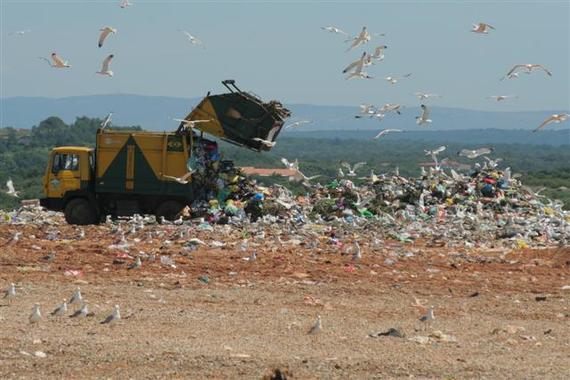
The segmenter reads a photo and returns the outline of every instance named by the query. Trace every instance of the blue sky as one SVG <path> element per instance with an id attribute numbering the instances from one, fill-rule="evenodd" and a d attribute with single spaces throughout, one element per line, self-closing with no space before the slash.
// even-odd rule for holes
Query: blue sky
<path id="1" fill-rule="evenodd" d="M 278 99 L 285 102 L 336 105 L 356 105 L 362 102 L 378 104 L 389 102 L 410 105 L 419 103 L 411 94 L 416 91 L 433 92 L 442 95 L 433 105 L 488 110 L 570 110 L 570 6 L 568 1 L 502 1 L 292 2 L 228 2 L 156 1 L 132 0 L 133 6 L 122 10 L 118 5 L 119 1 L 1 1 L 1 97 L 30 96 L 59 97 L 94 94 L 125 93 L 187 97 L 201 96 L 210 90 L 222 91 L 220 80 L 233 77 L 243 89 L 251 90 L 267 99 Z M 364 50 L 371 51 L 378 44 L 388 45 L 384 62 L 367 69 L 373 80 L 345 80 L 340 71 Z M 323 25 L 335 25 L 354 35 L 366 24 L 372 33 L 386 33 L 386 37 L 375 37 L 362 48 L 347 53 L 343 37 L 319 30 Z M 554 73 L 550 79 L 540 71 L 514 80 L 498 81 L 515 63 L 541 63 Z M 53 69 L 36 57 L 48 56 L 53 50 L 72 63 L 72 69 Z M 96 74 L 105 55 L 116 54 L 111 66 L 116 75 L 110 79 Z M 107 40 L 103 48 L 96 47 L 99 29 L 106 25 L 118 28 L 118 33 Z M 471 23 L 486 22 L 497 28 L 488 35 L 470 33 Z M 185 29 L 204 41 L 205 49 L 189 44 L 179 29 Z M 388 75 L 399 75 L 412 72 L 412 77 L 393 86 L 381 79 Z M 517 94 L 518 99 L 497 103 L 485 98 L 497 94 Z M 8 34 L 25 28 L 32 31 L 22 36 Z"/>

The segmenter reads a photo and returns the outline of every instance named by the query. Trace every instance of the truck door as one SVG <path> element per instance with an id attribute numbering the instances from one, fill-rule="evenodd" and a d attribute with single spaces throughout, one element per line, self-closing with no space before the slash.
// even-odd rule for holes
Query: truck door
<path id="1" fill-rule="evenodd" d="M 52 198 L 62 198 L 67 191 L 80 189 L 81 184 L 80 171 L 80 158 L 79 154 L 73 153 L 68 153 L 56 152 L 53 157 L 48 181 L 47 185 L 48 189 L 47 197 Z"/>

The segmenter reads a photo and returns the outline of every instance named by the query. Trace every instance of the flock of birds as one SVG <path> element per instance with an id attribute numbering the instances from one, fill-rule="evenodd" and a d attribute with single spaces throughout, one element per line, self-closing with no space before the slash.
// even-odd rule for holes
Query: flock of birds
<path id="1" fill-rule="evenodd" d="M 366 67 L 383 62 L 385 56 L 384 52 L 389 47 L 383 44 L 375 47 L 372 53 L 364 51 L 357 59 L 350 63 L 342 70 L 342 74 L 347 74 L 346 79 L 375 79 L 365 71 Z M 358 118 L 375 118 L 381 121 L 390 113 L 401 114 L 402 105 L 398 104 L 387 103 L 382 106 L 376 106 L 369 104 L 360 104 L 360 114 L 354 117 Z M 346 36 L 345 43 L 350 43 L 347 52 L 364 45 L 372 40 L 372 35 L 364 25 L 359 34 L 353 37 L 335 25 L 321 27 L 325 32 Z M 521 73 L 530 74 L 535 71 L 543 71 L 547 76 L 552 76 L 551 72 L 541 64 L 529 64 L 516 64 L 499 80 L 518 78 Z M 419 92 L 412 94 L 422 101 L 420 115 L 415 117 L 417 125 L 432 124 L 431 112 L 425 102 L 433 98 L 442 98 L 439 94 Z M 533 132 L 539 131 L 551 123 L 560 123 L 570 118 L 570 114 L 563 113 L 561 114 L 554 114 L 545 119 Z M 473 25 L 470 32 L 481 35 L 487 35 L 496 28 L 489 24 L 481 22 Z M 413 73 L 407 73 L 399 76 L 389 75 L 384 78 L 389 84 L 394 85 L 400 81 L 411 77 Z M 404 132 L 403 130 L 386 128 L 380 131 L 373 138 L 378 139 L 390 133 L 397 132 Z M 519 97 L 515 95 L 495 95 L 487 97 L 499 102 Z M 286 126 L 285 129 L 297 128 L 312 121 L 309 120 L 301 120 Z M 384 36 L 384 33 L 374 35 Z"/>
<path id="2" fill-rule="evenodd" d="M 94 316 L 94 313 L 89 311 L 88 305 L 81 292 L 79 286 L 69 299 L 70 300 L 64 299 L 62 303 L 56 306 L 54 310 L 49 314 L 54 317 L 62 317 L 69 313 L 72 305 L 78 305 L 73 312 L 69 315 L 70 318 L 89 317 Z M 30 314 L 28 319 L 30 324 L 38 324 L 43 318 L 39 303 L 35 303 Z M 115 305 L 113 312 L 102 321 L 99 323 L 112 325 L 119 321 L 121 317 L 119 305 Z M 14 283 L 10 283 L 8 287 L 4 292 L 4 299 L 11 303 L 17 296 L 17 291 Z"/>

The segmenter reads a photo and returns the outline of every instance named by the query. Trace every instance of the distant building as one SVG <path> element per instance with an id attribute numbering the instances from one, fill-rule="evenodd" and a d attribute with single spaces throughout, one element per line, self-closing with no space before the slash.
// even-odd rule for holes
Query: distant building
<path id="1" fill-rule="evenodd" d="M 286 177 L 291 181 L 300 179 L 300 175 L 297 171 L 293 169 L 279 168 L 265 168 L 245 167 L 241 167 L 241 169 L 245 174 L 253 176 L 257 176 L 266 177 L 274 175 Z"/>

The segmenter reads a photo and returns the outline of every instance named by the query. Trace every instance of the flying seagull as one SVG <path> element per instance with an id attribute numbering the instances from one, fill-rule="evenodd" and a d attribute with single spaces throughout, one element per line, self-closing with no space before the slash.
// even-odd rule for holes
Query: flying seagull
<path id="1" fill-rule="evenodd" d="M 348 34 L 342 30 L 335 26 L 328 26 L 324 27 L 321 27 L 321 29 L 331 33 L 334 33 L 346 35 L 348 36 Z"/>
<path id="2" fill-rule="evenodd" d="M 458 155 L 472 159 L 476 158 L 480 156 L 492 153 L 494 150 L 494 148 L 490 148 L 482 147 L 484 148 L 479 148 L 474 150 L 464 149 L 458 152 Z"/>
<path id="3" fill-rule="evenodd" d="M 387 81 L 391 84 L 393 85 L 397 83 L 399 80 L 410 77 L 412 74 L 413 73 L 408 73 L 400 77 L 388 76 L 384 78 Z"/>
<path id="4" fill-rule="evenodd" d="M 488 24 L 484 23 L 479 23 L 477 24 L 472 24 L 473 27 L 471 31 L 472 32 L 479 34 L 487 34 L 489 33 L 489 29 L 491 29 L 495 30 L 496 29 L 492 26 Z"/>
<path id="5" fill-rule="evenodd" d="M 271 141 L 265 140 L 261 138 L 254 138 L 251 140 L 259 142 L 263 145 L 269 148 L 275 147 L 276 143 L 275 141 Z"/>
<path id="6" fill-rule="evenodd" d="M 101 31 L 98 42 L 98 46 L 100 49 L 103 45 L 105 40 L 108 36 L 110 33 L 115 34 L 117 31 L 117 29 L 107 26 L 99 30 Z"/>
<path id="7" fill-rule="evenodd" d="M 297 159 L 294 160 L 296 161 L 290 162 L 285 158 L 281 158 L 281 160 L 280 160 L 288 169 L 299 170 L 299 163 Z"/>
<path id="8" fill-rule="evenodd" d="M 433 120 L 429 119 L 430 115 L 430 112 L 427 106 L 423 104 L 421 106 L 422 112 L 420 116 L 416 116 L 416 124 L 420 125 L 426 123 L 432 123 L 432 121 Z"/>
<path id="9" fill-rule="evenodd" d="M 99 71 L 95 73 L 111 77 L 114 75 L 113 71 L 110 70 L 109 67 L 111 60 L 115 57 L 113 56 L 115 55 L 111 54 L 105 58 L 102 64 L 102 67 L 100 71 Z"/>
<path id="10" fill-rule="evenodd" d="M 348 162 L 342 161 L 339 163 L 348 170 L 347 176 L 354 177 L 356 176 L 356 170 L 365 165 L 366 165 L 366 162 L 359 162 L 351 166 Z"/>
<path id="11" fill-rule="evenodd" d="M 194 128 L 196 124 L 208 122 L 212 121 L 211 119 L 203 120 L 189 120 L 173 118 L 172 120 L 177 121 L 183 124 L 185 127 L 190 128 Z"/>
<path id="12" fill-rule="evenodd" d="M 565 113 L 561 114 L 554 114 L 549 117 L 540 124 L 537 128 L 532 131 L 536 132 L 540 130 L 550 123 L 560 123 L 566 121 L 569 117 L 570 119 L 570 114 Z"/>
<path id="13" fill-rule="evenodd" d="M 359 35 L 351 39 L 344 41 L 347 42 L 352 41 L 352 42 L 351 46 L 345 51 L 349 51 L 361 45 L 370 41 L 371 37 L 367 30 L 367 26 L 363 26 L 363 27 Z"/>
<path id="14" fill-rule="evenodd" d="M 344 69 L 343 69 L 342 73 L 346 73 L 349 71 L 354 69 L 355 71 L 359 69 L 362 70 L 362 68 L 364 65 L 365 60 L 366 56 L 366 52 L 363 52 L 360 58 L 356 60 L 351 63 Z"/>
<path id="15" fill-rule="evenodd" d="M 7 190 L 6 193 L 11 196 L 15 197 L 19 197 L 19 192 L 15 190 L 15 188 L 12 179 L 8 179 L 6 183 Z"/>
<path id="16" fill-rule="evenodd" d="M 190 178 L 192 174 L 192 172 L 189 172 L 187 173 L 181 177 L 177 177 L 165 175 L 162 175 L 163 178 L 168 180 L 176 182 L 180 184 L 185 185 L 189 183 L 190 182 Z"/>
<path id="17" fill-rule="evenodd" d="M 112 325 L 119 321 L 121 318 L 119 307 L 119 305 L 115 305 L 114 310 L 105 320 L 100 323 L 103 324 L 108 324 Z"/>
<path id="18" fill-rule="evenodd" d="M 106 117 L 100 124 L 102 130 L 103 129 L 107 127 L 107 126 L 111 124 L 111 119 L 113 112 L 110 112 Z"/>
<path id="19" fill-rule="evenodd" d="M 284 129 L 295 129 L 302 125 L 303 124 L 308 124 L 313 122 L 310 120 L 300 120 L 298 121 L 297 121 L 285 126 Z"/>
<path id="20" fill-rule="evenodd" d="M 518 96 L 514 95 L 493 95 L 495 96 L 490 96 L 487 98 L 492 99 L 493 99 L 497 101 L 498 102 L 502 101 L 509 98 L 518 98 Z"/>
<path id="21" fill-rule="evenodd" d="M 391 112 L 396 112 L 399 116 L 401 113 L 400 109 L 402 108 L 402 104 L 398 104 L 386 103 L 380 108 L 379 108 L 377 113 L 383 114 L 384 115 Z"/>
<path id="22" fill-rule="evenodd" d="M 542 69 L 548 76 L 552 76 L 552 73 L 542 65 L 540 64 L 518 64 L 513 66 L 509 72 L 504 76 L 500 79 L 503 80 L 506 78 L 510 79 L 512 75 L 517 74 L 522 71 L 518 71 L 521 70 L 527 74 L 529 74 L 534 70 Z"/>
<path id="23" fill-rule="evenodd" d="M 394 132 L 403 132 L 403 130 L 397 129 L 382 129 L 374 138 L 374 139 L 378 139 L 383 136 L 389 133 Z"/>
<path id="24" fill-rule="evenodd" d="M 414 95 L 420 100 L 427 100 L 430 98 L 435 98 L 433 97 L 441 98 L 442 96 L 435 94 L 431 93 L 415 92 Z"/>
<path id="25" fill-rule="evenodd" d="M 433 160 L 435 165 L 436 170 L 437 169 L 439 168 L 439 164 L 437 158 L 438 155 L 446 149 L 446 146 L 441 146 L 437 148 L 432 150 L 424 150 L 426 156 L 430 155 Z"/>
<path id="26" fill-rule="evenodd" d="M 51 54 L 51 61 L 48 59 L 44 57 L 37 57 L 46 61 L 47 61 L 50 66 L 54 68 L 70 68 L 71 66 L 68 61 L 67 61 L 62 60 L 55 52 Z"/>
<path id="27" fill-rule="evenodd" d="M 370 55 L 371 58 L 378 61 L 382 61 L 384 58 L 383 50 L 389 48 L 385 45 L 381 45 L 381 46 L 376 47 L 372 55 Z"/>
<path id="28" fill-rule="evenodd" d="M 122 0 L 120 4 L 119 5 L 120 7 L 124 9 L 132 5 L 132 3 L 128 0 Z"/>
<path id="29" fill-rule="evenodd" d="M 188 32 L 184 30 L 178 30 L 180 31 L 185 35 L 190 43 L 194 45 L 202 45 L 202 47 L 204 47 L 202 41 L 197 38 Z"/>
<path id="30" fill-rule="evenodd" d="M 32 31 L 28 29 L 24 30 L 22 30 L 9 33 L 9 35 L 15 35 L 22 36 Z"/>

